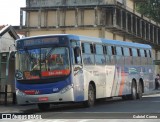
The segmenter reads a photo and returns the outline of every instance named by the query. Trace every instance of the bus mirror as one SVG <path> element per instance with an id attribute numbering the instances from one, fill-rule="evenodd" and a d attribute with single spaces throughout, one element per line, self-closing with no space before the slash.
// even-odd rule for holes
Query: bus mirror
<path id="1" fill-rule="evenodd" d="M 80 47 L 75 47 L 74 49 L 74 53 L 75 57 L 79 57 L 80 55 Z"/>

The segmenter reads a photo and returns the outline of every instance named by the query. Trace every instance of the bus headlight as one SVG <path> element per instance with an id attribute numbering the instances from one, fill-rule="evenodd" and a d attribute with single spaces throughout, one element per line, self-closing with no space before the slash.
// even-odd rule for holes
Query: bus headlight
<path id="1" fill-rule="evenodd" d="M 61 93 L 62 94 L 70 90 L 73 86 L 74 85 L 69 85 L 67 86 L 60 91 Z"/>
<path id="2" fill-rule="evenodd" d="M 18 79 L 23 79 L 23 73 L 21 71 L 17 70 L 15 74 L 15 77 Z"/>
<path id="3" fill-rule="evenodd" d="M 24 96 L 27 95 L 18 89 L 16 89 L 16 94 L 22 96 Z"/>

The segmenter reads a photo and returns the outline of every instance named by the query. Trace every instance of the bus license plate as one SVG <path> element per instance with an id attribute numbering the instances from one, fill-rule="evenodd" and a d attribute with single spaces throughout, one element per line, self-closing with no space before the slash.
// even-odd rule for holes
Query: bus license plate
<path id="1" fill-rule="evenodd" d="M 48 101 L 48 97 L 39 97 L 38 100 L 41 101 Z"/>

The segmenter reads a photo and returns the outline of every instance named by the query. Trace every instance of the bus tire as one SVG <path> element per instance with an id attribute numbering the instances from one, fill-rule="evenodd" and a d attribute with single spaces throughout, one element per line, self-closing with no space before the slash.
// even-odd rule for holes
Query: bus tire
<path id="1" fill-rule="evenodd" d="M 44 111 L 48 110 L 50 108 L 50 104 L 48 103 L 39 103 L 38 106 L 39 110 Z"/>
<path id="2" fill-rule="evenodd" d="M 136 100 L 137 98 L 137 86 L 135 81 L 132 82 L 131 91 L 131 100 Z"/>
<path id="3" fill-rule="evenodd" d="M 84 102 L 84 106 L 86 107 L 90 107 L 94 106 L 95 102 L 95 89 L 93 85 L 93 84 L 90 83 L 88 89 L 88 100 Z"/>
<path id="4" fill-rule="evenodd" d="M 143 91 L 143 87 L 141 82 L 139 82 L 138 91 L 137 95 L 137 99 L 141 99 L 142 97 Z"/>

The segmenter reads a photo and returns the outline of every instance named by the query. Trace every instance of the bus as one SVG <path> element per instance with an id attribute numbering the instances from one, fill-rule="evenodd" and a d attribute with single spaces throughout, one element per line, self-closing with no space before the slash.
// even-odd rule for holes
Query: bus
<path id="1" fill-rule="evenodd" d="M 64 103 L 82 102 L 86 107 L 90 107 L 94 105 L 97 99 L 114 97 L 116 96 L 120 96 L 124 99 L 131 99 L 133 100 L 142 98 L 143 93 L 149 92 L 149 91 L 154 89 L 154 70 L 152 58 L 152 50 L 151 45 L 128 42 L 83 36 L 67 34 L 57 34 L 55 35 L 43 35 L 31 37 L 27 37 L 16 41 L 16 46 L 17 50 L 16 55 L 16 95 L 18 104 L 37 104 L 40 110 L 45 110 L 49 109 L 51 104 Z"/>

